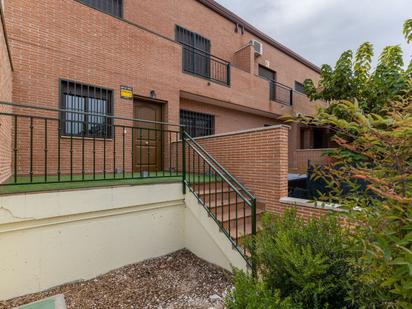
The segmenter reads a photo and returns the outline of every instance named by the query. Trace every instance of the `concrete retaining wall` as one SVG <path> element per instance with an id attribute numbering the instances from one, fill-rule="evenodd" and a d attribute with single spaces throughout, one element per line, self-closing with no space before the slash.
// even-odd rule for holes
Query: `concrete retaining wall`
<path id="1" fill-rule="evenodd" d="M 186 195 L 186 204 L 180 183 L 169 184 L 141 185 L 42 193 L 0 196 L 0 300 L 40 291 L 68 282 L 84 279 L 89 279 L 114 269 L 150 258 L 161 256 L 186 247 L 205 260 L 230 270 L 232 265 L 242 268 L 241 257 L 219 231 L 216 225 L 190 193 Z"/>

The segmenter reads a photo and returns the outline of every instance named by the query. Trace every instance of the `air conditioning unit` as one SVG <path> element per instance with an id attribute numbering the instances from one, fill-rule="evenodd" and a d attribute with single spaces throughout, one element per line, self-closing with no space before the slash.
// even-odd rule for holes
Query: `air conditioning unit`
<path id="1" fill-rule="evenodd" d="M 263 56 L 263 44 L 260 42 L 256 40 L 252 40 L 251 39 L 250 44 L 254 46 L 255 51 L 255 55 L 261 56 L 262 54 Z"/>

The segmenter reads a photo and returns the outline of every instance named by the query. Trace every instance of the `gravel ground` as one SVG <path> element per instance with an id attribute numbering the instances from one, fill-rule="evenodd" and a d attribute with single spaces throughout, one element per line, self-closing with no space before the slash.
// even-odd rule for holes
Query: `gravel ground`
<path id="1" fill-rule="evenodd" d="M 79 308 L 83 309 L 96 308 L 154 308 L 158 309 L 173 308 L 223 308 L 223 298 L 227 290 L 231 288 L 231 277 L 229 273 L 214 265 L 208 263 L 200 259 L 187 250 L 181 250 L 165 256 L 126 266 L 90 280 L 66 284 L 43 292 L 28 295 L 0 303 L 0 308 L 11 308 L 57 294 L 63 294 L 68 308 Z"/>

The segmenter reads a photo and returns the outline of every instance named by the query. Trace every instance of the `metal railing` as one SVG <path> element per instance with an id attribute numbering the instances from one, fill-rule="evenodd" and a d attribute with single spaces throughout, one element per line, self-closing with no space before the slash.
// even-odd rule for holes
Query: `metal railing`
<path id="1" fill-rule="evenodd" d="M 247 250 L 243 241 L 245 236 L 251 235 L 256 236 L 257 224 L 256 199 L 254 195 L 250 192 L 232 175 L 193 139 L 184 131 L 183 136 L 182 146 L 184 157 L 183 183 L 191 190 L 208 213 L 218 225 L 234 247 L 242 256 L 246 261 L 250 267 L 254 270 L 254 265 L 252 257 L 254 253 Z"/>
<path id="2" fill-rule="evenodd" d="M 181 177 L 180 168 L 181 164 L 177 146 L 173 148 L 173 142 L 179 140 L 181 134 L 180 125 L 137 119 L 98 114 L 71 110 L 57 109 L 4 102 L 0 102 L 0 122 L 4 131 L 1 136 L 3 146 L 2 151 L 6 151 L 6 145 L 10 146 L 10 155 L 11 172 L 7 181 L 0 183 L 0 186 L 70 182 L 100 181 L 163 177 Z M 79 115 L 82 117 L 62 117 L 63 114 Z M 83 125 L 85 117 L 88 117 L 87 125 Z"/>
<path id="3" fill-rule="evenodd" d="M 229 86 L 230 86 L 231 82 L 231 67 L 230 63 L 222 59 L 212 55 L 202 50 L 192 46 L 181 43 L 183 50 L 183 55 L 182 64 L 184 72 L 199 76 L 209 80 Z"/>
<path id="4" fill-rule="evenodd" d="M 292 106 L 293 104 L 293 96 L 294 90 L 291 88 L 278 82 L 271 80 L 270 82 L 269 80 L 270 96 L 270 100 L 278 102 L 285 105 Z"/>

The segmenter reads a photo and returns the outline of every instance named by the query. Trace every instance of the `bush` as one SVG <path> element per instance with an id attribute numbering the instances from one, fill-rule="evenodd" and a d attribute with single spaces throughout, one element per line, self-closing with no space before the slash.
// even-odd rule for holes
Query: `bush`
<path id="1" fill-rule="evenodd" d="M 240 271 L 235 271 L 234 282 L 236 288 L 229 293 L 225 301 L 225 304 L 228 309 L 236 309 L 240 308 L 245 309 L 296 309 L 302 308 L 298 305 L 294 304 L 290 298 L 281 299 L 279 291 L 271 291 L 263 282 L 259 282 L 252 277 Z"/>
<path id="2" fill-rule="evenodd" d="M 230 296 L 230 308 L 265 308 L 260 305 L 271 300 L 276 301 L 280 304 L 278 308 L 286 308 L 293 303 L 293 308 L 355 308 L 350 300 L 351 290 L 356 280 L 350 263 L 357 258 L 350 249 L 348 236 L 345 229 L 341 227 L 337 219 L 331 216 L 326 216 L 320 219 L 313 219 L 306 223 L 301 219 L 297 217 L 295 210 L 289 210 L 282 216 L 264 215 L 262 229 L 256 238 L 256 254 L 255 259 L 259 276 L 259 281 L 254 280 L 252 276 L 244 273 L 237 273 L 235 280 L 235 290 Z"/>

